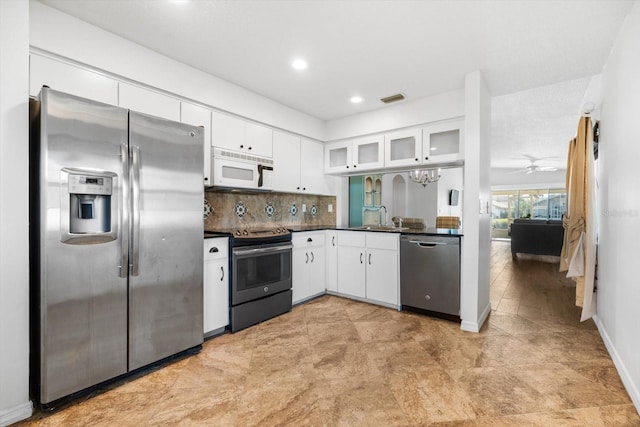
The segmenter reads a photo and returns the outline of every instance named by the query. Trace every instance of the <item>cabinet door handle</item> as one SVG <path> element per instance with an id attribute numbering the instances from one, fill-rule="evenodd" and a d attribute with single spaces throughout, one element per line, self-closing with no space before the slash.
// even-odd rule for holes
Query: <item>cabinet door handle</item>
<path id="1" fill-rule="evenodd" d="M 218 253 L 219 251 L 220 250 L 216 247 L 212 247 L 211 249 L 210 247 L 209 253 Z"/>
<path id="2" fill-rule="evenodd" d="M 220 281 L 223 281 L 225 276 L 224 273 L 224 268 L 225 267 L 221 266 L 221 277 Z"/>
<path id="3" fill-rule="evenodd" d="M 314 261 L 314 255 L 312 251 L 311 253 L 311 263 L 315 262 Z"/>
<path id="4" fill-rule="evenodd" d="M 335 246 L 335 236 L 332 236 L 332 246 L 336 247 Z"/>
<path id="5" fill-rule="evenodd" d="M 371 265 L 371 254 L 369 254 L 368 257 L 368 264 Z"/>
<path id="6" fill-rule="evenodd" d="M 360 262 L 362 265 L 363 261 L 363 253 L 360 253 Z"/>
<path id="7" fill-rule="evenodd" d="M 313 242 L 313 240 L 310 236 L 307 240 L 307 242 Z"/>
<path id="8" fill-rule="evenodd" d="M 241 150 L 243 147 L 244 149 L 244 145 L 240 145 Z"/>
<path id="9" fill-rule="evenodd" d="M 308 263 L 309 261 L 309 254 L 307 253 L 305 253 L 306 259 L 305 263 Z"/>

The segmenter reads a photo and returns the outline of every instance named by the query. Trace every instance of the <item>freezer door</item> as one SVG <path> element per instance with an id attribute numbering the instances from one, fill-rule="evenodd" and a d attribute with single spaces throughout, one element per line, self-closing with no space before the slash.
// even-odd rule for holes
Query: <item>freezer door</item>
<path id="1" fill-rule="evenodd" d="M 34 298 L 39 301 L 39 322 L 34 318 L 33 326 L 37 329 L 39 362 L 34 369 L 39 369 L 39 395 L 41 403 L 46 404 L 59 398 L 127 372 L 127 228 L 120 207 L 124 204 L 122 186 L 126 179 L 127 110 L 90 101 L 44 88 L 41 93 L 40 138 L 37 162 L 33 167 L 38 171 L 38 183 L 32 217 L 40 232 L 32 233 L 32 245 L 39 248 L 32 263 L 34 281 L 32 290 Z M 84 197 L 81 193 L 103 193 L 101 199 L 108 199 L 110 206 L 100 205 L 91 194 L 87 197 L 96 202 L 95 210 L 80 209 L 70 196 L 73 191 Z M 100 212 L 111 218 L 91 234 L 80 229 L 73 233 L 73 221 L 87 222 Z M 75 183 L 68 176 L 78 178 Z"/>
<path id="2" fill-rule="evenodd" d="M 130 159 L 132 199 L 129 296 L 129 370 L 133 370 L 202 343 L 203 339 L 203 258 L 202 253 L 203 221 L 203 129 L 136 113 L 130 111 Z"/>

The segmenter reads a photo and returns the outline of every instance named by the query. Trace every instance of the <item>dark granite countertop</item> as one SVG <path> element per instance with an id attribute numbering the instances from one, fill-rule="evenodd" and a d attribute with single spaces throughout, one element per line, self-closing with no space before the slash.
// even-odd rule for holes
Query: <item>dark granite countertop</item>
<path id="1" fill-rule="evenodd" d="M 356 231 L 366 231 L 370 232 L 395 233 L 405 234 L 426 235 L 442 235 L 460 237 L 464 235 L 462 229 L 451 229 L 429 228 L 418 229 L 404 228 L 401 230 L 382 230 L 359 228 L 353 228 L 330 225 L 306 225 L 304 226 L 291 226 L 287 228 L 293 232 L 298 232 L 322 230 L 333 230 Z"/>
<path id="2" fill-rule="evenodd" d="M 233 236 L 232 231 L 222 230 L 205 230 L 204 233 L 204 238 L 209 238 L 224 237 L 229 238 Z"/>
<path id="3" fill-rule="evenodd" d="M 295 226 L 287 226 L 286 228 L 293 232 L 302 232 L 328 230 L 355 231 L 362 231 L 388 233 L 398 233 L 406 235 L 432 235 L 447 236 L 462 237 L 464 232 L 460 229 L 452 229 L 430 228 L 417 229 L 405 228 L 401 230 L 382 230 L 359 228 L 342 227 L 333 225 L 297 225 Z M 228 230 L 205 230 L 204 235 L 205 238 L 220 237 L 233 237 L 233 229 Z"/>
<path id="4" fill-rule="evenodd" d="M 318 231 L 321 230 L 333 230 L 340 229 L 333 225 L 297 225 L 295 226 L 286 226 L 286 228 L 293 232 Z"/>

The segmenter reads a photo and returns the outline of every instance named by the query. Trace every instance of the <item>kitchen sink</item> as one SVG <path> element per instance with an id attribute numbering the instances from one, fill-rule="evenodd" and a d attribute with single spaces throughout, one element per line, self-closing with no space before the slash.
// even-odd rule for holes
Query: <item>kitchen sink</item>
<path id="1" fill-rule="evenodd" d="M 410 228 L 402 227 L 389 226 L 375 225 L 370 225 L 368 226 L 351 227 L 348 229 L 353 230 L 363 230 L 380 231 L 399 232 L 404 231 L 409 229 Z"/>

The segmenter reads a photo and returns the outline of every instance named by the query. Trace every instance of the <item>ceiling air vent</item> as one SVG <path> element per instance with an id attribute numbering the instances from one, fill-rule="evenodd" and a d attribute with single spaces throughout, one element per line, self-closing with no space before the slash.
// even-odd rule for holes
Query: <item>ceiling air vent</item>
<path id="1" fill-rule="evenodd" d="M 396 94 L 383 98 L 379 99 L 384 103 L 390 103 L 400 101 L 405 99 L 404 95 L 400 94 Z"/>

